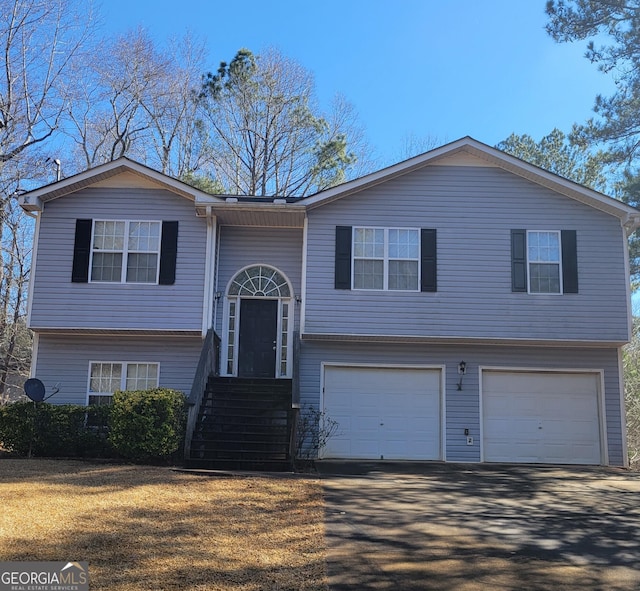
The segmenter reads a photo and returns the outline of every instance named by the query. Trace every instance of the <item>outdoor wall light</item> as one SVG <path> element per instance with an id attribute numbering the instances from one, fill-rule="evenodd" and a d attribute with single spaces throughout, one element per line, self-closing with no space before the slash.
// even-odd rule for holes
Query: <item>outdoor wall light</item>
<path id="1" fill-rule="evenodd" d="M 460 378 L 458 383 L 457 384 L 457 390 L 460 391 L 462 390 L 463 378 L 466 372 L 466 363 L 463 361 L 461 361 L 458 366 L 458 373 L 460 374 Z"/>
<path id="2" fill-rule="evenodd" d="M 220 300 L 222 296 L 222 292 L 220 291 L 217 292 L 216 291 L 214 296 L 215 300 Z"/>

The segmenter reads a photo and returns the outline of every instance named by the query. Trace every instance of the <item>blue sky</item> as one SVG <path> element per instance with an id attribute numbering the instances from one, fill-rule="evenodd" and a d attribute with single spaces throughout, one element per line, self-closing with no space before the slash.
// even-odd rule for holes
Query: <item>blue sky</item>
<path id="1" fill-rule="evenodd" d="M 210 69 L 215 69 L 221 60 L 229 61 L 242 46 L 255 52 L 272 45 L 314 73 L 320 102 L 326 105 L 337 92 L 343 95 L 355 106 L 368 139 L 382 165 L 401 160 L 403 142 L 408 136 L 437 138 L 442 143 L 468 135 L 493 146 L 513 132 L 540 138 L 556 127 L 568 132 L 573 122 L 584 122 L 590 115 L 596 93 L 610 94 L 614 84 L 583 57 L 585 44 L 557 44 L 545 33 L 545 0 L 324 0 L 314 1 L 269 0 L 236 2 L 213 0 L 105 0 L 102 7 L 105 33 L 121 33 L 141 25 L 158 41 L 190 31 L 208 40 Z"/>

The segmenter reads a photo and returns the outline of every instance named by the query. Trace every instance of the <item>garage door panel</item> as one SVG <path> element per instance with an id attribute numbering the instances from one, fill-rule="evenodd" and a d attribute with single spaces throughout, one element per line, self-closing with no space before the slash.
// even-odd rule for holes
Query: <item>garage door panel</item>
<path id="1" fill-rule="evenodd" d="M 326 458 L 387 459 L 439 459 L 441 455 L 440 448 L 441 430 L 440 389 L 441 371 L 411 368 L 384 368 L 327 366 L 325 370 L 324 391 L 324 411 L 328 417 L 338 422 L 338 435 L 330 439 L 322 454 Z"/>
<path id="2" fill-rule="evenodd" d="M 485 461 L 538 463 L 600 464 L 602 458 L 600 432 L 598 375 L 594 373 L 576 373 L 484 371 L 483 376 L 483 448 Z"/>

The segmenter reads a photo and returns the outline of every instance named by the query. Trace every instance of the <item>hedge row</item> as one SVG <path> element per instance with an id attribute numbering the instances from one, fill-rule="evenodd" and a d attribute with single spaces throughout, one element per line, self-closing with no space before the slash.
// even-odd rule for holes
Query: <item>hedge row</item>
<path id="1" fill-rule="evenodd" d="M 30 455 L 42 457 L 122 458 L 138 461 L 168 460 L 180 449 L 184 436 L 185 416 L 185 398 L 182 392 L 160 388 L 150 390 L 115 392 L 111 406 L 52 405 L 47 403 L 22 402 L 0 406 L 0 442 L 7 449 L 21 455 Z"/>

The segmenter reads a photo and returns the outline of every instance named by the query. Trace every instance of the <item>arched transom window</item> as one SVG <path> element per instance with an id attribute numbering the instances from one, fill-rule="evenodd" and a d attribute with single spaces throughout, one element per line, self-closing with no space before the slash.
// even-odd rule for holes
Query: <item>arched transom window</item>
<path id="1" fill-rule="evenodd" d="M 276 270 L 267 266 L 258 265 L 246 269 L 237 274 L 231 283 L 228 293 L 229 296 L 266 297 L 290 297 L 290 289 L 286 279 Z"/>

